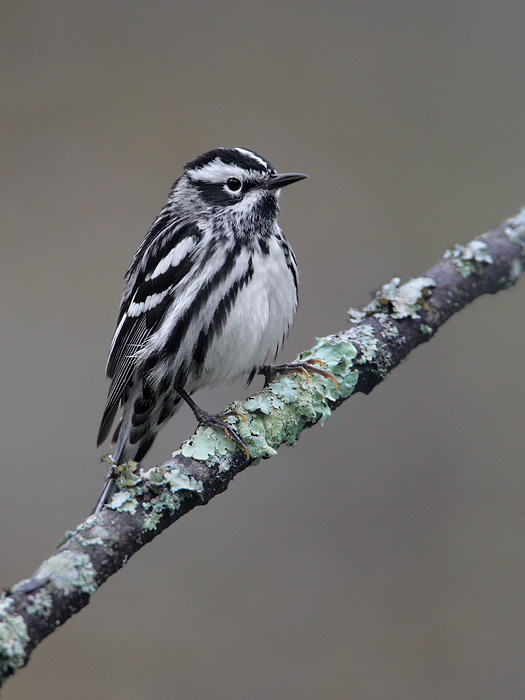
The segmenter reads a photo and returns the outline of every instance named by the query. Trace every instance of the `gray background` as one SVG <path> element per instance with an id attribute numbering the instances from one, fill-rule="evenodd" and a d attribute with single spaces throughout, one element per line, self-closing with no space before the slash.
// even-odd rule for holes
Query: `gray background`
<path id="1" fill-rule="evenodd" d="M 100 491 L 105 470 L 94 442 L 107 390 L 104 367 L 127 265 L 185 162 L 218 145 L 240 145 L 258 150 L 279 169 L 305 171 L 311 178 L 283 192 L 281 222 L 301 264 L 301 307 L 282 359 L 292 358 L 319 336 L 344 328 L 346 307 L 366 304 L 372 291 L 394 276 L 419 275 L 439 258 L 446 247 L 485 232 L 524 205 L 525 9 L 523 2 L 200 2 L 18 2 L 1 7 L 1 374 L 0 426 L 2 459 L 0 582 L 5 587 L 32 573 L 60 536 L 87 515 Z M 220 700 L 299 699 L 516 699 L 525 689 L 523 401 L 523 282 L 516 289 L 480 300 L 446 325 L 432 342 L 418 350 L 372 395 L 351 400 L 322 428 L 314 428 L 275 459 L 243 473 L 223 496 L 186 517 L 139 554 L 95 595 L 89 607 L 49 638 L 5 689 L 6 699 L 183 698 Z M 192 414 L 184 409 L 160 437 L 147 462 L 163 461 L 196 426 Z M 196 396 L 211 411 L 247 394 L 242 383 Z"/>

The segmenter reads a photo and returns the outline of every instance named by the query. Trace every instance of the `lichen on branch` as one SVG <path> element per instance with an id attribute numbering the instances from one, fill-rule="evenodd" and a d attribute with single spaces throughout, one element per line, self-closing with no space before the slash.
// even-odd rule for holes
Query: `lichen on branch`
<path id="1" fill-rule="evenodd" d="M 357 392 L 369 393 L 418 345 L 431 339 L 446 320 L 482 294 L 499 292 L 515 284 L 525 267 L 525 209 L 498 228 L 464 245 L 457 245 L 446 251 L 442 259 L 422 275 L 403 284 L 397 277 L 381 287 L 369 304 L 360 310 L 350 309 L 351 328 L 316 340 L 313 347 L 299 356 L 298 361 L 321 361 L 333 378 L 315 373 L 306 376 L 301 372 L 279 376 L 260 392 L 230 407 L 243 417 L 229 417 L 249 451 L 249 456 L 222 433 L 201 426 L 162 466 L 140 470 L 134 462 L 119 468 L 118 491 L 106 508 L 82 522 L 74 532 L 67 533 L 56 552 L 45 561 L 30 578 L 22 581 L 3 594 L 0 600 L 0 683 L 28 662 L 32 650 L 48 635 L 86 605 L 95 591 L 139 549 L 195 506 L 204 504 L 226 489 L 236 474 L 263 459 L 274 457 L 280 445 L 295 443 L 305 428 L 325 422 L 337 407 Z"/>

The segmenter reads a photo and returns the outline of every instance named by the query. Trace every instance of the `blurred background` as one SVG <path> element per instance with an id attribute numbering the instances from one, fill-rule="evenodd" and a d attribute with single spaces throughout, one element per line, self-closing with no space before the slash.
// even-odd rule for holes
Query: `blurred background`
<path id="1" fill-rule="evenodd" d="M 66 530 L 74 528 L 93 507 L 106 475 L 94 442 L 107 392 L 104 370 L 127 265 L 186 162 L 216 145 L 252 147 L 282 170 L 307 172 L 310 179 L 283 192 L 281 224 L 297 255 L 302 272 L 299 315 L 281 359 L 291 359 L 320 336 L 346 328 L 346 308 L 367 303 L 372 292 L 392 278 L 422 274 L 447 248 L 492 228 L 524 206 L 525 6 L 522 2 L 303 1 L 79 2 L 20 0 L 0 8 L 1 103 L 1 434 L 0 583 L 6 587 L 32 573 Z M 350 399 L 325 425 L 306 432 L 296 446 L 240 475 L 225 494 L 187 516 L 140 552 L 94 596 L 90 605 L 36 649 L 29 665 L 6 684 L 5 699 L 182 698 L 219 700 L 300 699 L 516 699 L 525 691 L 525 546 L 523 397 L 524 285 L 479 301 L 454 318 L 369 396 Z M 183 409 L 158 439 L 147 464 L 163 462 L 196 427 L 191 411 Z M 249 393 L 241 383 L 196 395 L 201 406 L 213 411 Z"/>

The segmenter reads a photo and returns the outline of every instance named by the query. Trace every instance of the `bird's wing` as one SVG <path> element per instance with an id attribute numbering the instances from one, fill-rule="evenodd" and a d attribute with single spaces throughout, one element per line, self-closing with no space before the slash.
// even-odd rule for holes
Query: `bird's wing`
<path id="1" fill-rule="evenodd" d="M 194 223 L 174 221 L 172 213 L 164 209 L 151 228 L 136 254 L 126 275 L 126 284 L 120 305 L 117 328 L 112 341 L 106 368 L 106 376 L 112 380 L 98 435 L 98 446 L 107 438 L 120 403 L 137 364 L 137 354 L 145 345 L 150 337 L 159 327 L 175 295 L 177 286 L 192 268 L 196 247 L 202 233 Z"/>

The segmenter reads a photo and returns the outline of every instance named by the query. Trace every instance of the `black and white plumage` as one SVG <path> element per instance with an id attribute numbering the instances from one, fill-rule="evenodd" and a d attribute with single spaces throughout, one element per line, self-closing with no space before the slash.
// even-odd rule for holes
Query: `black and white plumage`
<path id="1" fill-rule="evenodd" d="M 157 433 L 180 406 L 182 391 L 185 400 L 198 389 L 245 376 L 251 379 L 270 355 L 275 356 L 288 334 L 297 306 L 298 270 L 294 252 L 277 224 L 279 189 L 307 176 L 296 173 L 278 174 L 270 163 L 254 152 L 241 148 L 220 148 L 204 154 L 186 165 L 184 173 L 173 185 L 167 201 L 136 253 L 127 274 L 116 329 L 110 349 L 106 372 L 111 384 L 98 436 L 99 446 L 108 437 L 117 412 L 122 406 L 122 418 L 113 435 L 113 460 L 118 465 L 130 460 L 140 461 L 150 448 Z"/>

